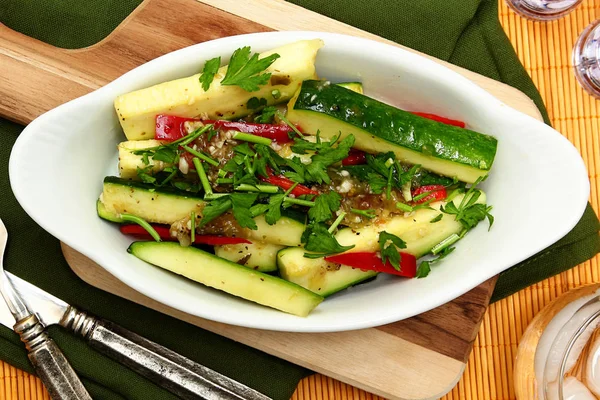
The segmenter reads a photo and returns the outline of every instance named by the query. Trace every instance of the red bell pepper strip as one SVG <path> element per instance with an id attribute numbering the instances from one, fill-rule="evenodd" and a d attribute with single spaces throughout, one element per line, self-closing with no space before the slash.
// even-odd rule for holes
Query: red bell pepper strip
<path id="1" fill-rule="evenodd" d="M 426 185 L 418 188 L 412 191 L 412 195 L 413 199 L 417 196 L 426 193 L 430 192 L 428 195 L 415 201 L 416 204 L 420 204 L 429 201 L 438 201 L 443 200 L 447 197 L 447 193 L 446 188 L 442 185 Z"/>
<path id="2" fill-rule="evenodd" d="M 230 237 L 215 235 L 197 235 L 196 234 L 194 244 L 217 245 L 240 244 L 242 243 L 251 244 L 252 242 L 244 238 Z M 150 238 L 150 236 L 146 230 L 138 225 L 133 224 L 129 225 L 121 225 L 120 230 L 123 234 L 130 235 L 142 238 Z M 168 241 L 176 241 L 177 239 L 171 236 L 169 227 L 162 225 L 152 224 L 152 226 L 163 240 Z"/>
<path id="3" fill-rule="evenodd" d="M 260 179 L 266 182 L 279 187 L 286 191 L 296 184 L 296 183 L 285 177 L 272 175 L 269 170 L 269 177 L 266 178 L 261 176 Z M 289 193 L 297 197 L 303 195 L 317 195 L 320 193 L 302 185 L 299 184 Z"/>
<path id="4" fill-rule="evenodd" d="M 204 123 L 212 123 L 216 129 L 236 130 L 236 131 L 253 134 L 257 136 L 264 137 L 278 142 L 279 143 L 284 143 L 292 141 L 289 134 L 293 132 L 292 128 L 285 124 L 264 124 L 241 122 L 223 121 L 225 120 L 212 121 L 208 120 Z"/>
<path id="5" fill-rule="evenodd" d="M 463 128 L 465 128 L 466 124 L 464 122 L 447 118 L 433 114 L 420 112 L 410 112 L 413 114 L 429 119 L 446 124 L 455 126 Z"/>
<path id="6" fill-rule="evenodd" d="M 324 259 L 329 262 L 340 264 L 364 270 L 369 270 L 391 274 L 410 278 L 414 278 L 416 274 L 417 265 L 415 256 L 407 253 L 401 253 L 400 270 L 396 270 L 391 264 L 389 260 L 384 264 L 379 254 L 375 252 L 353 252 L 325 257 Z"/>
<path id="7" fill-rule="evenodd" d="M 293 132 L 291 128 L 287 125 L 279 124 L 263 124 L 240 122 L 236 122 L 221 120 L 204 120 L 161 114 L 156 116 L 155 140 L 174 141 L 188 135 L 184 123 L 190 121 L 201 121 L 207 124 L 213 124 L 216 129 L 235 130 L 241 132 L 248 133 L 267 138 L 281 143 L 290 142 L 291 140 L 288 133 Z"/>
<path id="8" fill-rule="evenodd" d="M 365 164 L 366 162 L 366 153 L 360 150 L 355 149 L 351 149 L 348 156 L 343 160 L 342 161 L 342 165 L 346 166 L 355 165 Z"/>
<path id="9" fill-rule="evenodd" d="M 198 119 L 181 117 L 170 115 L 165 115 L 161 114 L 156 116 L 155 140 L 174 141 L 188 135 L 184 125 L 188 121 L 201 121 Z"/>

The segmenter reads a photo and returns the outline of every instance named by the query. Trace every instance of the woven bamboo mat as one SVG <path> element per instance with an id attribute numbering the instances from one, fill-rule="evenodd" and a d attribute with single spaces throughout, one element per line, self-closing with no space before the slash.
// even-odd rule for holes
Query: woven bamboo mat
<path id="1" fill-rule="evenodd" d="M 596 212 L 600 210 L 600 102 L 587 95 L 578 85 L 571 70 L 571 50 L 578 35 L 588 24 L 600 17 L 600 0 L 587 0 L 568 16 L 558 21 L 550 23 L 535 23 L 522 19 L 509 10 L 503 1 L 499 0 L 499 17 L 522 62 L 542 94 L 554 127 L 566 136 L 580 151 L 587 166 L 591 182 L 591 202 Z M 464 375 L 456 387 L 443 400 L 515 400 L 512 371 L 519 339 L 534 315 L 553 299 L 569 289 L 585 284 L 600 282 L 600 255 L 575 268 L 525 289 L 504 300 L 491 305 L 485 316 Z M 381 398 L 319 374 L 303 379 L 291 400 L 377 400 Z M 39 379 L 0 361 L 0 399 L 12 400 L 21 399 L 36 400 L 49 399 Z"/>

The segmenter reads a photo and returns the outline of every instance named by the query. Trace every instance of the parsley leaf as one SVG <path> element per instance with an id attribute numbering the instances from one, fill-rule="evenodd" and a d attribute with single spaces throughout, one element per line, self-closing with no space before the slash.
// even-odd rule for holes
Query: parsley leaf
<path id="1" fill-rule="evenodd" d="M 261 156 L 257 161 L 255 171 L 264 177 L 268 176 L 266 169 L 267 164 L 279 175 L 280 171 L 279 165 L 285 163 L 285 160 L 270 147 L 265 145 L 258 144 L 254 145 L 255 151 Z"/>
<path id="2" fill-rule="evenodd" d="M 459 206 L 457 207 L 453 201 L 440 208 L 441 211 L 447 214 L 455 215 L 455 219 L 463 225 L 463 230 L 460 235 L 463 236 L 468 231 L 476 226 L 481 221 L 487 218 L 489 223 L 490 230 L 495 218 L 490 213 L 492 206 L 480 203 L 476 203 L 482 192 L 471 187 L 464 197 Z"/>
<path id="3" fill-rule="evenodd" d="M 202 85 L 203 90 L 206 91 L 208 90 L 214 78 L 214 76 L 218 71 L 221 61 L 221 57 L 217 57 L 207 61 L 206 62 L 203 68 L 201 76 L 200 75 L 199 80 Z"/>
<path id="4" fill-rule="evenodd" d="M 430 223 L 435 223 L 440 221 L 443 217 L 443 213 L 440 213 L 440 214 L 436 216 L 436 217 L 431 220 L 430 219 Z"/>
<path id="5" fill-rule="evenodd" d="M 305 181 L 306 170 L 300 159 L 298 157 L 294 157 L 290 159 L 285 159 L 285 163 L 294 171 L 286 171 L 284 174 L 286 177 L 295 182 L 304 183 Z"/>
<path id="6" fill-rule="evenodd" d="M 230 196 L 224 196 L 215 199 L 210 202 L 203 208 L 202 213 L 202 218 L 199 227 L 203 227 L 204 226 L 213 220 L 226 212 L 232 208 L 232 201 Z"/>
<path id="7" fill-rule="evenodd" d="M 337 211 L 340 207 L 341 197 L 338 193 L 332 191 L 324 194 L 319 195 L 315 200 L 315 205 L 309 209 L 308 214 L 309 218 L 315 222 L 324 222 L 329 220 L 333 217 L 333 212 Z"/>
<path id="8" fill-rule="evenodd" d="M 354 135 L 349 135 L 341 141 L 336 147 L 326 146 L 328 147 L 322 146 L 317 154 L 311 157 L 311 163 L 306 166 L 306 171 L 311 178 L 310 180 L 320 184 L 324 182 L 329 184 L 331 181 L 327 173 L 327 167 L 333 164 L 340 162 L 348 156 L 349 151 L 352 147 L 354 145 L 355 139 Z"/>
<path id="9" fill-rule="evenodd" d="M 315 253 L 304 253 L 304 257 L 309 258 L 319 258 L 334 254 L 337 254 L 352 249 L 355 245 L 347 246 L 341 246 L 333 235 L 323 223 L 311 223 L 304 232 L 302 236 L 302 240 L 305 244 L 304 249 Z"/>
<path id="10" fill-rule="evenodd" d="M 354 166 L 345 166 L 343 169 L 349 172 L 351 176 L 355 177 L 360 180 L 369 184 L 371 192 L 374 194 L 381 194 L 383 190 L 387 185 L 387 179 L 373 170 L 370 166 L 366 165 L 356 165 Z"/>
<path id="11" fill-rule="evenodd" d="M 161 146 L 154 152 L 153 156 L 153 160 L 166 162 L 167 163 L 174 163 L 177 161 L 178 153 L 177 149 L 169 146 Z"/>
<path id="12" fill-rule="evenodd" d="M 424 261 L 419 264 L 419 265 L 417 269 L 415 277 L 418 278 L 423 278 L 428 276 L 431 271 L 431 261 Z"/>
<path id="13" fill-rule="evenodd" d="M 255 152 L 252 150 L 247 142 L 243 142 L 245 143 L 235 146 L 233 149 L 236 153 L 251 157 L 255 155 Z"/>
<path id="14" fill-rule="evenodd" d="M 385 231 L 381 231 L 379 235 L 379 240 L 378 240 L 380 248 L 381 258 L 384 264 L 389 260 L 391 265 L 398 271 L 400 271 L 400 265 L 401 257 L 398 249 L 406 248 L 406 243 L 402 239 L 395 235 L 389 233 Z"/>
<path id="15" fill-rule="evenodd" d="M 256 53 L 250 57 L 250 47 L 248 46 L 236 50 L 232 55 L 231 59 L 224 78 L 221 82 L 221 85 L 236 85 L 249 92 L 260 90 L 258 86 L 267 84 L 272 73 L 260 73 L 269 67 L 280 56 L 276 53 L 261 59 L 258 58 L 260 54 Z"/>
<path id="16" fill-rule="evenodd" d="M 266 106 L 262 111 L 262 113 L 254 118 L 254 121 L 258 123 L 272 123 L 276 114 L 277 110 L 277 108 L 273 106 Z"/>
<path id="17" fill-rule="evenodd" d="M 256 222 L 253 220 L 253 216 L 251 211 L 251 207 L 256 201 L 258 197 L 258 194 L 250 193 L 236 193 L 230 195 L 231 200 L 233 209 L 233 214 L 236 220 L 241 227 L 256 230 L 257 228 Z"/>
<path id="18" fill-rule="evenodd" d="M 470 230 L 487 217 L 490 224 L 490 229 L 493 222 L 493 217 L 489 212 L 491 211 L 492 207 L 482 203 L 478 203 L 471 206 L 462 211 L 457 218 L 461 223 L 466 230 Z"/>
<path id="19" fill-rule="evenodd" d="M 275 224 L 281 217 L 281 208 L 283 201 L 285 197 L 285 194 L 278 194 L 276 195 L 270 196 L 269 201 L 268 209 L 265 218 L 266 222 L 270 225 Z"/>
<path id="20" fill-rule="evenodd" d="M 142 181 L 142 182 L 149 183 L 154 183 L 156 182 L 156 178 L 147 172 L 152 169 L 152 165 L 149 166 L 144 168 L 143 169 L 138 167 L 136 168 L 136 172 L 138 176 Z"/>
<path id="21" fill-rule="evenodd" d="M 421 262 L 418 267 L 416 273 L 415 278 L 423 278 L 429 275 L 431 271 L 431 265 L 438 262 L 454 251 L 455 247 L 447 247 L 439 253 L 437 257 L 433 259 Z"/>
<path id="22" fill-rule="evenodd" d="M 371 167 L 375 171 L 385 177 L 387 177 L 390 168 L 386 164 L 389 159 L 395 160 L 395 154 L 392 152 L 388 152 L 386 153 L 380 153 L 376 155 L 368 154 L 367 152 L 366 157 L 367 165 Z"/>

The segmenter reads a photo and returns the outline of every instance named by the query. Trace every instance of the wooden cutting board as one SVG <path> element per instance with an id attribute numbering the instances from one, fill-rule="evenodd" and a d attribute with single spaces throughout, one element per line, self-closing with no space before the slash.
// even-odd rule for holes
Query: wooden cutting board
<path id="1" fill-rule="evenodd" d="M 80 50 L 59 49 L 15 32 L 0 24 L 0 115 L 25 125 L 44 112 L 102 86 L 134 67 L 168 52 L 193 44 L 231 35 L 274 30 L 311 30 L 343 33 L 397 44 L 280 0 L 147 0 L 108 37 L 96 45 Z M 349 332 L 316 334 L 287 333 L 255 330 L 221 324 L 191 316 L 153 301 L 121 283 L 96 264 L 64 244 L 63 252 L 71 268 L 89 284 L 165 313 L 384 397 L 398 399 L 427 399 L 439 397 L 452 389 L 462 374 L 495 283 L 495 277 L 453 301 L 428 312 L 403 321 L 375 328 Z M 527 96 L 511 87 L 441 61 L 436 60 L 472 80 L 512 107 L 540 119 L 538 110 Z M 177 9 L 177 13 L 164 11 Z"/>

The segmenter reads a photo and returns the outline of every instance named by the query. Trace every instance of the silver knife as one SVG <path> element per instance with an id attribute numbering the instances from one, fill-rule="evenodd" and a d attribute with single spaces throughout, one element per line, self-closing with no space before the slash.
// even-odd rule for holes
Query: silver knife
<path id="1" fill-rule="evenodd" d="M 11 282 L 30 310 L 35 313 L 44 326 L 58 324 L 78 335 L 82 335 L 91 346 L 184 399 L 229 400 L 269 400 L 270 398 L 242 384 L 184 357 L 177 353 L 108 321 L 90 315 L 77 309 L 58 298 L 6 271 Z M 14 321 L 12 315 L 4 304 L 0 304 L 0 323 L 11 328 Z"/>

